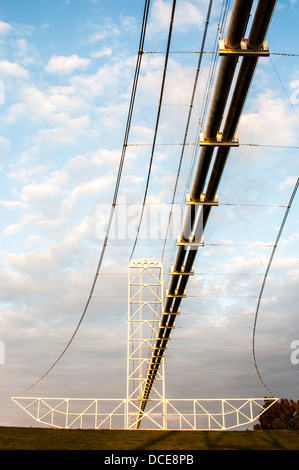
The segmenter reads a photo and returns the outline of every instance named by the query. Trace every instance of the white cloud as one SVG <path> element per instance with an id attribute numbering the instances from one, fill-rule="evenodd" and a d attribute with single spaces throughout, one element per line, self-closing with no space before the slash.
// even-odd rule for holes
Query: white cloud
<path id="1" fill-rule="evenodd" d="M 18 119 L 26 117 L 26 119 L 34 120 L 38 123 L 42 124 L 44 120 L 47 122 L 56 122 L 57 116 L 55 113 L 55 107 L 50 101 L 46 94 L 38 89 L 33 85 L 30 85 L 23 88 L 20 93 L 19 99 L 16 103 L 12 104 L 8 110 L 7 121 L 12 124 L 18 120 Z"/>
<path id="2" fill-rule="evenodd" d="M 62 125 L 52 128 L 43 129 L 39 131 L 38 135 L 35 139 L 40 145 L 46 143 L 50 146 L 61 144 L 67 144 L 67 145 L 76 143 L 87 131 L 90 123 L 90 119 L 88 115 L 87 115 L 72 119 L 68 116 L 62 116 L 65 118 L 61 122 Z"/>
<path id="3" fill-rule="evenodd" d="M 53 204 L 57 197 L 60 197 L 65 191 L 57 186 L 55 186 L 44 182 L 41 184 L 32 184 L 25 186 L 22 192 L 22 200 L 27 203 L 35 201 L 39 206 L 42 205 L 48 206 L 49 204 Z"/>
<path id="4" fill-rule="evenodd" d="M 6 227 L 3 231 L 3 234 L 7 236 L 10 235 L 14 234 L 20 231 L 30 224 L 35 223 L 39 220 L 41 216 L 39 212 L 30 212 L 32 213 L 25 214 L 17 224 L 11 224 Z"/>
<path id="5" fill-rule="evenodd" d="M 5 22 L 1 21 L 0 22 L 0 34 L 5 35 L 9 32 L 11 32 L 13 29 L 11 25 Z"/>
<path id="6" fill-rule="evenodd" d="M 0 145 L 5 151 L 5 149 L 9 149 L 11 145 L 9 139 L 5 138 L 1 136 L 0 137 Z"/>
<path id="7" fill-rule="evenodd" d="M 12 209 L 18 207 L 26 207 L 26 204 L 25 204 L 20 201 L 9 201 L 4 200 L 0 201 L 0 207 Z"/>
<path id="8" fill-rule="evenodd" d="M 1 61 L 0 62 L 0 73 L 2 77 L 7 78 L 7 77 L 27 80 L 29 78 L 29 74 L 28 71 L 18 64 L 9 62 L 10 61 L 3 60 Z"/>
<path id="9" fill-rule="evenodd" d="M 93 195 L 98 195 L 102 193 L 106 190 L 110 188 L 114 181 L 114 176 L 105 175 L 77 186 L 72 192 L 69 200 L 73 203 L 81 200 L 86 197 Z"/>
<path id="10" fill-rule="evenodd" d="M 30 235 L 25 239 L 24 244 L 25 246 L 30 248 L 31 247 L 36 249 L 39 243 L 43 242 L 43 237 L 38 235 Z"/>
<path id="11" fill-rule="evenodd" d="M 240 122 L 240 134 L 242 131 L 242 138 L 244 143 L 253 142 L 263 144 L 273 144 L 273 136 L 275 136 L 275 141 L 282 145 L 290 145 L 294 143 L 297 136 L 296 128 L 298 123 L 294 117 L 289 111 L 286 100 L 276 97 L 274 91 L 270 90 L 262 93 L 250 100 L 250 108 L 242 115 Z"/>
<path id="12" fill-rule="evenodd" d="M 98 96 L 104 96 L 105 99 L 111 98 L 114 102 L 116 98 L 115 92 L 117 87 L 121 87 L 121 92 L 117 96 L 117 101 L 119 104 L 119 98 L 124 94 L 124 80 L 126 80 L 129 75 L 131 79 L 131 68 L 135 65 L 135 60 L 130 57 L 125 59 L 121 58 L 98 68 L 96 73 L 88 75 L 78 75 L 70 78 L 70 84 L 76 92 L 89 101 Z"/>
<path id="13" fill-rule="evenodd" d="M 281 183 L 279 187 L 279 190 L 285 190 L 285 189 L 290 187 L 294 187 L 295 184 L 298 178 L 298 176 L 289 176 L 282 182 Z"/>
<path id="14" fill-rule="evenodd" d="M 75 54 L 68 56 L 53 56 L 45 67 L 45 71 L 51 74 L 59 74 L 68 75 L 72 74 L 75 70 L 80 69 L 78 70 L 86 69 L 90 63 L 89 59 L 79 57 L 77 54 Z"/>
<path id="15" fill-rule="evenodd" d="M 22 38 L 15 41 L 15 45 L 17 49 L 16 52 L 16 56 L 17 62 L 25 66 L 29 66 L 33 64 L 37 64 L 40 61 L 39 52 L 36 46 L 25 39 L 23 38 Z"/>
<path id="16" fill-rule="evenodd" d="M 35 175 L 41 174 L 42 173 L 47 169 L 46 167 L 41 165 L 36 165 L 38 166 L 31 166 L 30 168 L 26 168 L 23 166 L 19 168 L 20 167 L 13 167 L 13 171 L 12 172 L 7 174 L 7 177 L 18 182 L 20 182 L 29 183 Z"/>
<path id="17" fill-rule="evenodd" d="M 121 22 L 122 28 L 126 31 L 127 31 L 131 32 L 136 30 L 136 18 L 131 16 L 122 16 L 121 14 L 120 20 L 121 18 Z"/>
<path id="18" fill-rule="evenodd" d="M 110 23 L 110 27 L 106 25 L 108 21 L 107 19 L 105 27 L 101 26 L 96 26 L 96 31 L 90 34 L 87 39 L 87 42 L 91 44 L 98 42 L 111 37 L 112 36 L 118 36 L 120 33 L 119 29 L 114 25 Z"/>
<path id="19" fill-rule="evenodd" d="M 24 87 L 20 89 L 18 98 L 15 103 L 8 108 L 7 115 L 5 119 L 7 123 L 14 124 L 19 120 L 25 118 L 38 125 L 41 129 L 45 126 L 64 126 L 70 118 L 69 115 L 77 115 L 90 110 L 89 105 L 83 98 L 79 91 L 78 94 L 73 86 L 60 87 L 51 87 L 47 90 L 43 91 L 40 90 L 32 84 Z"/>
<path id="20" fill-rule="evenodd" d="M 104 46 L 101 50 L 98 51 L 94 51 L 90 53 L 90 56 L 95 59 L 97 59 L 101 58 L 105 56 L 110 57 L 112 54 L 112 48 L 107 46 Z"/>
<path id="21" fill-rule="evenodd" d="M 174 22 L 176 28 L 182 31 L 186 29 L 186 25 L 199 27 L 203 21 L 203 15 L 200 8 L 201 5 L 191 1 L 185 1 L 178 4 L 175 11 Z M 158 35 L 163 31 L 167 31 L 169 27 L 172 7 L 170 3 L 163 0 L 156 0 L 152 5 L 150 17 L 150 22 L 148 29 L 150 35 Z"/>

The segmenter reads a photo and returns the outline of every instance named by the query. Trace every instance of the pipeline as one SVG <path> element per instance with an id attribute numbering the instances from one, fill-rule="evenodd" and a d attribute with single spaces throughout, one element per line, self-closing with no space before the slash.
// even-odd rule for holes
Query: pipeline
<path id="1" fill-rule="evenodd" d="M 136 428 L 139 428 L 147 402 L 161 362 L 164 356 L 164 352 L 179 309 L 183 294 L 189 278 L 189 274 L 179 275 L 183 268 L 185 273 L 191 272 L 198 250 L 197 245 L 188 250 L 184 246 L 178 246 L 177 254 L 173 268 L 176 274 L 172 275 L 165 304 L 161 322 L 158 332 L 154 351 L 148 371 L 144 389 Z M 235 73 L 238 60 L 238 56 L 229 56 L 223 56 L 220 64 L 205 133 L 205 138 L 209 141 L 214 141 L 221 124 L 225 108 Z M 232 139 L 237 127 L 259 57 L 251 56 L 243 56 L 241 64 L 223 129 L 223 139 L 228 141 Z M 244 36 L 253 2 L 246 0 L 236 0 L 233 5 L 225 43 L 230 49 L 239 49 L 241 40 Z M 277 0 L 259 0 L 255 13 L 247 42 L 248 49 L 257 50 L 262 46 Z M 204 146 L 201 150 L 190 194 L 191 201 L 198 202 L 203 191 L 211 163 L 214 146 Z M 189 204 L 187 209 L 181 237 L 181 241 L 188 241 L 190 236 L 195 233 L 197 241 L 203 233 L 211 211 L 212 205 L 203 205 L 200 210 L 202 210 L 202 227 L 196 226 L 198 206 L 194 204 Z M 210 202 L 214 200 L 230 150 L 230 146 L 218 148 L 214 163 L 207 186 L 205 196 L 205 201 Z"/>

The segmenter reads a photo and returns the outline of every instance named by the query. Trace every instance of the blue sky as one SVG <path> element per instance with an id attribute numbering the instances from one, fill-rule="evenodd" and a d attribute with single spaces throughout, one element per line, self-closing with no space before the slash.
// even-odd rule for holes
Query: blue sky
<path id="1" fill-rule="evenodd" d="M 1 236 L 0 240 L 1 286 L 0 339 L 5 346 L 5 364 L 1 365 L 0 425 L 33 425 L 8 398 L 34 383 L 58 357 L 72 334 L 81 316 L 94 275 L 112 200 L 122 147 L 138 47 L 143 8 L 143 1 L 91 0 L 14 0 L 0 2 L 0 75 L 5 91 L 0 117 Z M 251 358 L 251 338 L 254 314 L 262 278 L 285 208 L 298 174 L 299 57 L 272 54 L 269 59 L 260 59 L 238 130 L 241 146 L 231 152 L 219 190 L 220 206 L 214 211 L 207 229 L 205 246 L 197 258 L 195 270 L 198 274 L 190 283 L 190 295 L 185 304 L 186 319 L 181 318 L 169 353 L 166 388 L 172 396 L 265 395 L 257 381 Z M 59 364 L 58 372 L 39 385 L 43 393 L 62 395 L 66 370 L 77 371 L 70 381 L 75 394 L 108 395 L 125 395 L 127 296 L 127 265 L 135 230 L 127 240 L 113 238 L 107 248 L 103 271 L 81 335 L 91 330 L 99 335 L 95 355 L 101 361 L 91 360 L 86 351 L 91 376 L 83 380 L 72 360 L 78 352 L 79 338 L 69 356 Z M 298 339 L 298 196 L 288 218 L 267 286 L 258 324 L 257 353 L 265 380 L 278 396 L 298 399 L 298 366 L 291 363 L 291 341 Z M 129 142 L 140 145 L 128 147 L 120 188 L 118 209 L 124 218 L 138 214 L 144 192 L 163 67 L 170 1 L 152 0 L 145 49 L 156 54 L 144 54 Z M 155 207 L 168 215 L 180 154 L 180 146 L 172 145 L 182 142 L 198 55 L 173 53 L 170 58 L 158 137 L 148 196 L 150 215 Z M 178 0 L 172 42 L 173 51 L 199 51 L 207 7 L 207 0 Z M 267 37 L 271 52 L 298 55 L 297 34 L 298 2 L 286 0 L 278 3 Z M 205 53 L 191 122 L 189 142 L 195 143 L 202 112 L 212 54 Z M 135 257 L 160 257 L 164 240 L 154 224 L 149 240 L 141 239 Z M 183 203 L 193 158 L 197 156 L 193 144 L 186 149 L 179 182 L 177 202 Z M 205 51 L 211 52 L 217 36 L 217 20 L 220 8 L 214 4 Z M 174 372 L 175 362 L 179 360 L 191 385 L 186 393 Z M 169 268 L 179 227 L 174 223 L 172 237 L 168 240 L 165 270 Z M 178 203 L 176 222 L 179 226 L 184 206 Z M 233 334 L 235 354 L 225 348 Z M 109 344 L 112 361 L 102 353 Z M 186 336 L 194 346 L 186 349 Z M 87 344 L 85 335 L 80 344 Z"/>

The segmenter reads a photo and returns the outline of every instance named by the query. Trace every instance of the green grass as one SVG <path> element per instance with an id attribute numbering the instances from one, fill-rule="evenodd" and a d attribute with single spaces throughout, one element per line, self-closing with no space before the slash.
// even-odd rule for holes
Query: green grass
<path id="1" fill-rule="evenodd" d="M 299 431 L 276 430 L 272 431 L 152 431 L 140 430 L 136 431 L 110 430 L 73 430 L 37 428 L 0 427 L 0 450 L 124 450 L 226 450 L 299 450 Z"/>

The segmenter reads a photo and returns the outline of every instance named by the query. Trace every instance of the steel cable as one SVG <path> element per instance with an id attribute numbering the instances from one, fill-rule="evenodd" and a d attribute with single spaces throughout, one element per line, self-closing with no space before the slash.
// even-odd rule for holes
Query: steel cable
<path id="1" fill-rule="evenodd" d="M 157 114 L 154 134 L 151 153 L 150 161 L 147 178 L 145 190 L 140 217 L 137 229 L 136 237 L 133 246 L 129 261 L 131 260 L 135 250 L 137 243 L 142 222 L 148 190 L 154 154 L 157 136 L 159 124 L 165 85 L 167 70 L 170 47 L 171 39 L 172 35 L 174 18 L 176 5 L 176 0 L 173 0 L 168 37 L 164 65 L 160 94 Z"/>
<path id="2" fill-rule="evenodd" d="M 253 360 L 257 374 L 261 383 L 264 387 L 273 397 L 275 396 L 269 389 L 265 384 L 262 378 L 257 365 L 255 349 L 255 338 L 257 321 L 260 307 L 261 301 L 269 271 L 277 248 L 284 226 L 288 216 L 289 212 L 297 191 L 299 183 L 299 179 L 298 177 L 294 188 L 288 205 L 285 212 L 278 234 L 273 248 L 271 253 L 267 267 L 265 272 L 263 281 L 258 299 L 257 308 L 256 308 L 254 324 L 253 328 L 252 347 Z"/>

